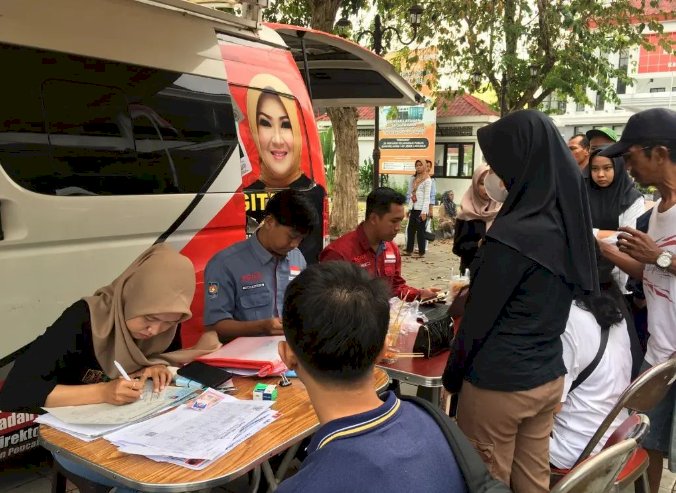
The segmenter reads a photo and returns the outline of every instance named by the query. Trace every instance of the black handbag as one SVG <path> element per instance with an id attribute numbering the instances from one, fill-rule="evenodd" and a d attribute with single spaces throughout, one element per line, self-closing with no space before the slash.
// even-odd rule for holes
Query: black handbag
<path id="1" fill-rule="evenodd" d="M 447 305 L 443 304 L 438 304 L 429 306 L 421 306 L 420 311 L 426 315 L 428 321 L 420 326 L 413 347 L 413 352 L 423 353 L 425 358 L 429 358 L 450 349 L 453 336 L 453 322 Z"/>

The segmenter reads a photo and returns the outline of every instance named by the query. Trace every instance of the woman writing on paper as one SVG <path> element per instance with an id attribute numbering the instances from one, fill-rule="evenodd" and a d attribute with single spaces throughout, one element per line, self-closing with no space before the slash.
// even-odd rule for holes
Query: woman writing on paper
<path id="1" fill-rule="evenodd" d="M 54 407 L 101 403 L 120 405 L 134 402 L 141 397 L 146 379 L 152 378 L 155 391 L 162 390 L 173 378 L 166 365 L 184 363 L 218 348 L 219 344 L 213 334 L 204 335 L 194 350 L 180 350 L 179 324 L 191 317 L 190 305 L 195 289 L 195 275 L 191 261 L 165 245 L 155 245 L 142 254 L 110 285 L 100 288 L 93 295 L 74 302 L 17 360 L 0 392 L 0 408 L 4 411 L 38 411 L 40 407 Z M 123 379 L 114 361 L 119 363 L 134 380 Z"/>

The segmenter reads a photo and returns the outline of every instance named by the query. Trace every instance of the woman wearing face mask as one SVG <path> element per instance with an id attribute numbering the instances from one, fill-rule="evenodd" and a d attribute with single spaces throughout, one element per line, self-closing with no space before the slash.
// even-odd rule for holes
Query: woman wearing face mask
<path id="1" fill-rule="evenodd" d="M 475 170 L 472 179 L 472 186 L 464 193 L 460 206 L 460 211 L 457 217 L 453 248 L 453 253 L 460 257 L 460 273 L 463 274 L 469 267 L 477 252 L 480 243 L 484 238 L 487 230 L 493 222 L 500 209 L 501 204 L 490 198 L 486 191 L 484 182 L 490 170 L 487 165 L 483 164 Z"/>
<path id="2" fill-rule="evenodd" d="M 405 255 L 411 255 L 414 248 L 414 243 L 417 237 L 418 250 L 419 256 L 423 257 L 425 254 L 426 241 L 424 236 L 428 217 L 428 213 L 430 205 L 430 194 L 432 183 L 425 164 L 420 160 L 415 160 L 415 167 L 416 173 L 412 179 L 408 198 L 409 212 L 407 231 L 407 243 Z"/>
<path id="3" fill-rule="evenodd" d="M 276 77 L 269 74 L 258 74 L 249 82 L 250 88 L 247 93 L 247 109 L 249 128 L 259 156 L 259 179 L 246 187 L 245 193 L 270 189 L 290 188 L 306 192 L 308 198 L 321 216 L 323 215 L 325 190 L 304 174 L 301 168 L 302 147 L 301 122 L 296 101 L 290 96 L 292 93 L 286 84 Z M 299 247 L 309 263 L 315 262 L 323 246 L 321 228 L 318 228 L 316 234 L 307 237 Z M 248 215 L 260 223 L 263 218 L 264 207 L 260 207 L 255 211 L 247 211 Z"/>
<path id="4" fill-rule="evenodd" d="M 589 199 L 594 235 L 599 239 L 607 238 L 617 233 L 618 228 L 626 226 L 635 228 L 637 219 L 645 212 L 645 201 L 643 196 L 637 188 L 624 167 L 624 158 L 618 157 L 613 159 L 598 155 L 598 150 L 590 159 L 590 163 L 585 172 L 585 177 L 588 187 Z M 597 259 L 600 269 L 612 269 L 613 278 L 624 294 L 628 293 L 625 287 L 629 276 L 623 272 L 599 255 Z"/>
<path id="5" fill-rule="evenodd" d="M 583 178 L 552 120 L 538 111 L 528 110 L 513 113 L 478 131 L 478 142 L 496 177 L 489 176 L 485 182 L 489 193 L 501 195 L 501 181 L 508 195 L 491 228 L 473 266 L 474 271 L 462 324 L 455 339 L 444 376 L 444 386 L 451 391 L 460 390 L 457 417 L 459 426 L 473 443 L 495 477 L 511 486 L 516 493 L 544 493 L 549 491 L 549 435 L 552 428 L 554 411 L 562 395 L 564 367 L 560 336 L 564 331 L 574 294 L 597 291 L 598 285 L 591 221 Z"/>

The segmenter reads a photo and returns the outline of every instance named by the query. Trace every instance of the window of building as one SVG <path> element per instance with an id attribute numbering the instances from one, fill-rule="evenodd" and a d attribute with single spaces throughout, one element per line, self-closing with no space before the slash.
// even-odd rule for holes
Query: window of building
<path id="1" fill-rule="evenodd" d="M 650 88 L 649 92 L 652 93 L 661 93 L 666 92 L 666 88 L 662 87 L 658 87 L 654 88 Z"/>
<path id="2" fill-rule="evenodd" d="M 619 52 L 618 69 L 625 74 L 627 74 L 629 59 L 628 52 L 624 51 Z M 627 83 L 625 81 L 618 79 L 616 87 L 616 94 L 625 94 L 626 92 Z"/>
<path id="3" fill-rule="evenodd" d="M 114 195 L 196 193 L 205 190 L 237 147 L 237 140 L 230 93 L 226 81 L 59 53 L 0 45 L 0 63 L 23 67 L 8 82 L 0 110 L 0 164 L 12 179 L 25 189 L 49 195 Z"/>
<path id="4" fill-rule="evenodd" d="M 585 108 L 585 104 L 583 103 L 576 103 L 576 112 L 584 112 Z"/>
<path id="5" fill-rule="evenodd" d="M 595 101 L 595 110 L 599 111 L 603 110 L 605 106 L 605 102 L 602 94 L 598 93 L 597 93 Z"/>
<path id="6" fill-rule="evenodd" d="M 475 143 L 438 143 L 435 147 L 435 164 L 434 177 L 459 178 L 471 178 L 474 171 L 474 159 Z"/>

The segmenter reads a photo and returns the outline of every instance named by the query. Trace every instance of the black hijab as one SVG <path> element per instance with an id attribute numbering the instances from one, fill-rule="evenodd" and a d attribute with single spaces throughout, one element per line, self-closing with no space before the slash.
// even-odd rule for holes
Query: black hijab
<path id="1" fill-rule="evenodd" d="M 619 216 L 631 206 L 641 195 L 626 170 L 623 157 L 611 158 L 614 170 L 614 178 L 611 184 L 604 188 L 597 185 L 591 177 L 591 162 L 598 153 L 594 153 L 590 159 L 590 163 L 584 171 L 584 175 L 588 187 L 590 207 L 593 227 L 605 230 L 617 230 L 619 226 Z"/>
<path id="2" fill-rule="evenodd" d="M 487 235 L 515 249 L 562 278 L 579 292 L 598 292 L 598 282 L 594 241 L 586 187 L 578 167 L 552 120 L 542 113 L 534 110 L 524 110 L 507 115 L 496 122 L 482 128 L 477 133 L 479 144 L 488 163 L 509 189 L 509 194 Z"/>

